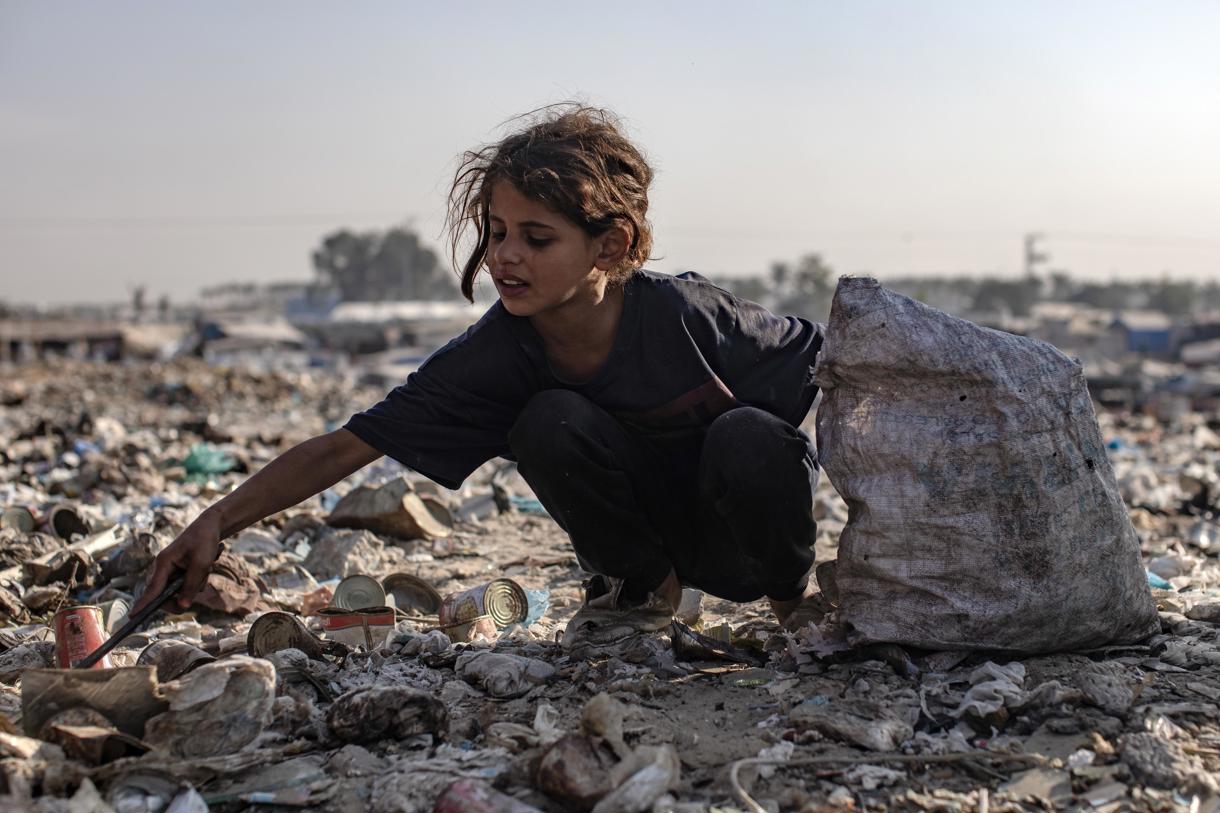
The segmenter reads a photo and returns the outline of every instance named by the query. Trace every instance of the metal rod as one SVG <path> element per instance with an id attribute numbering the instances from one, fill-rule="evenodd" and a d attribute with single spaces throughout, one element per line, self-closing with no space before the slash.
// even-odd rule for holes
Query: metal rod
<path id="1" fill-rule="evenodd" d="M 73 665 L 73 668 L 90 668 L 117 646 L 120 642 L 138 629 L 167 601 L 180 590 L 184 583 L 185 573 L 170 581 L 166 588 L 135 615 L 128 618 L 121 628 L 112 635 L 94 651 Z"/>

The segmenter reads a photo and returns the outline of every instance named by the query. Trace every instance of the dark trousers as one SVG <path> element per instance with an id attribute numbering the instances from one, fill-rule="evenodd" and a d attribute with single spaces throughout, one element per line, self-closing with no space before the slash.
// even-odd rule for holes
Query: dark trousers
<path id="1" fill-rule="evenodd" d="M 782 420 L 754 407 L 737 408 L 718 416 L 701 438 L 672 439 L 648 438 L 632 431 L 583 396 L 567 390 L 549 390 L 532 397 L 508 436 L 519 470 L 553 518 L 569 534 L 580 566 L 590 572 L 625 579 L 624 594 L 638 598 L 659 585 L 673 567 L 682 583 L 726 599 L 744 603 L 764 596 L 784 601 L 801 595 L 812 565 L 816 526 L 812 513 L 812 497 L 819 471 L 805 434 Z"/>

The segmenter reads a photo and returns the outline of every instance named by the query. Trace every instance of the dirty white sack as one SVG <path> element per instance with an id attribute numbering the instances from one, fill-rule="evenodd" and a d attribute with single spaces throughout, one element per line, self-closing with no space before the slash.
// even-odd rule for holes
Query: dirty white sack
<path id="1" fill-rule="evenodd" d="M 890 291 L 868 278 L 842 278 L 836 291 L 825 341 L 813 374 L 825 394 L 816 419 L 820 462 L 849 508 L 849 520 L 841 536 L 836 574 L 841 618 L 851 643 L 894 642 L 931 649 L 1005 650 L 1032 653 L 1133 642 L 1157 630 L 1157 617 L 1140 560 L 1137 537 L 1120 498 L 1079 363 L 1046 343 L 977 326 Z"/>

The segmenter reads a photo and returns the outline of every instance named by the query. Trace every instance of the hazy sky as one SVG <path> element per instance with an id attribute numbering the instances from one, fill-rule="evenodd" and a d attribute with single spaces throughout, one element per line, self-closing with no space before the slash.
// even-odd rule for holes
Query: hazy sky
<path id="1" fill-rule="evenodd" d="M 307 279 L 310 251 L 324 233 L 339 226 L 373 228 L 407 220 L 439 246 L 444 197 L 458 152 L 496 137 L 505 118 L 543 104 L 576 96 L 620 113 L 658 171 L 652 199 L 658 270 L 759 274 L 772 262 L 818 250 L 838 272 L 1017 274 L 1024 231 L 1043 230 L 1054 267 L 1091 277 L 1172 275 L 1220 279 L 1220 2 L 739 2 L 608 3 L 0 2 L 0 298 L 31 303 L 124 298 L 136 283 L 183 300 L 205 285 L 224 281 Z"/>

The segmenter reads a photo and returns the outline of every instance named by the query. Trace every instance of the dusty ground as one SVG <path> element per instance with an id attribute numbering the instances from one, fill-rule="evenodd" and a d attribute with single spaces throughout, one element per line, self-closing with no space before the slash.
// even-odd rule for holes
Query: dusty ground
<path id="1" fill-rule="evenodd" d="M 353 572 L 416 574 L 445 594 L 503 576 L 548 593 L 546 613 L 531 628 L 505 631 L 493 650 L 543 661 L 551 669 L 519 692 L 493 689 L 462 670 L 464 653 L 486 651 L 488 644 L 436 646 L 432 620 L 403 621 L 384 649 L 330 661 L 276 656 L 275 699 L 264 733 L 236 754 L 190 759 L 160 750 L 95 766 L 46 754 L 28 755 L 18 771 L 19 743 L 0 741 L 8 788 L 28 796 L 0 797 L 0 807 L 52 810 L 157 810 L 188 781 L 211 809 L 430 810 L 439 791 L 459 777 L 478 777 L 540 810 L 580 809 L 579 803 L 542 792 L 537 763 L 558 736 L 582 731 L 582 714 L 592 699 L 605 692 L 624 706 L 623 748 L 672 745 L 680 762 L 680 779 L 668 794 L 633 809 L 750 810 L 728 778 L 733 762 L 765 755 L 779 765 L 743 766 L 740 784 L 764 809 L 989 810 L 1215 810 L 1220 767 L 1220 664 L 1213 588 L 1220 579 L 1208 497 L 1198 498 L 1194 483 L 1216 479 L 1215 454 L 1198 418 L 1177 427 L 1105 416 L 1105 436 L 1125 439 L 1113 454 L 1149 564 L 1171 580 L 1171 588 L 1154 592 L 1162 608 L 1162 634 L 1131 648 L 1010 660 L 989 656 L 844 652 L 827 655 L 811 636 L 778 637 L 764 607 L 705 599 L 697 628 L 708 632 L 723 624 L 767 647 L 755 665 L 674 654 L 667 636 L 650 648 L 576 661 L 554 643 L 581 600 L 580 573 L 562 532 L 548 517 L 511 512 L 459 524 L 449 538 L 430 541 L 366 537 L 366 561 L 323 561 L 319 554 L 339 532 L 306 521 L 326 516 L 318 498 L 233 543 L 234 551 L 264 577 L 312 561 L 315 582 Z M 193 366 L 149 369 L 67 368 L 8 376 L 0 432 L 5 439 L 3 503 L 69 499 L 98 524 L 151 529 L 162 545 L 198 510 L 245 476 L 237 471 L 184 483 L 180 464 L 191 442 L 230 442 L 248 469 L 378 396 L 340 381 L 229 375 Z M 353 744 L 337 737 L 331 697 L 372 686 L 410 686 L 443 703 L 445 719 L 435 726 Z M 160 624 L 115 657 L 123 665 L 154 637 L 180 637 L 225 652 L 241 651 L 253 613 L 223 614 L 201 607 Z M 27 620 L 10 620 L 0 648 L 0 708 L 17 730 L 22 667 L 11 665 L 18 643 L 38 639 L 49 610 L 31 610 Z M 818 560 L 832 559 L 845 512 L 828 486 L 821 492 Z M 96 602 L 131 589 L 133 574 L 112 567 L 72 597 Z M 114 419 L 123 435 L 107 449 L 96 428 L 78 425 L 81 410 Z M 286 579 L 264 599 L 294 611 L 307 587 Z M 474 478 L 464 493 L 443 495 L 455 508 L 490 493 L 489 470 Z M 72 477 L 110 459 L 119 470 L 73 489 Z M 20 556 L 22 538 L 0 538 L 0 552 Z M 359 476 L 380 481 L 401 473 L 381 465 Z M 93 439 L 94 451 L 63 457 L 80 439 Z M 600 773 L 617 760 L 603 752 Z M 19 596 L 34 586 L 7 584 Z"/>

